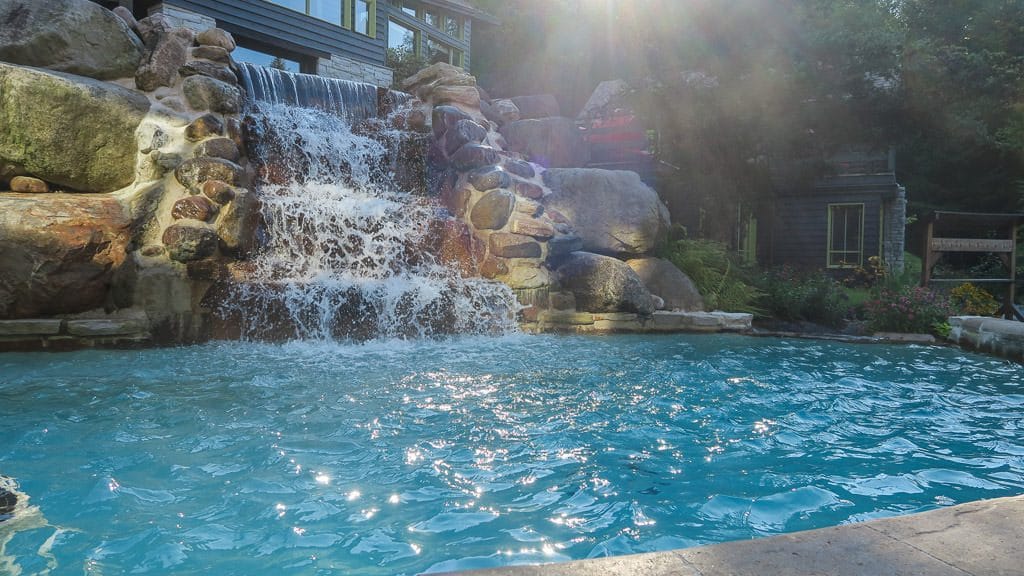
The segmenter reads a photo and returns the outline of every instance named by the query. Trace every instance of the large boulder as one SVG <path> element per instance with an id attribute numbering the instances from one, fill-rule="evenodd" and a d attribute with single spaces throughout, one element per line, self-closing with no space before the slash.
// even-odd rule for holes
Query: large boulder
<path id="1" fill-rule="evenodd" d="M 522 153 L 532 162 L 548 168 L 564 168 L 583 167 L 589 160 L 589 149 L 574 121 L 568 118 L 558 117 L 522 120 L 509 123 L 502 128 L 502 133 L 506 140 L 510 151 Z"/>
<path id="2" fill-rule="evenodd" d="M 545 172 L 543 176 L 545 182 L 552 192 L 542 200 L 546 206 L 565 216 L 575 226 L 576 232 L 582 239 L 585 251 L 618 256 L 638 256 L 651 252 L 670 225 L 669 212 L 655 191 L 642 182 L 636 173 L 628 171 L 613 171 L 598 169 L 553 169 Z"/>
<path id="3" fill-rule="evenodd" d="M 89 0 L 0 0 L 0 60 L 13 63 L 44 68 L 106 80 L 133 76 L 143 54 L 143 43 L 123 20 L 110 11 Z"/>
<path id="4" fill-rule="evenodd" d="M 517 107 L 521 119 L 536 119 L 561 116 L 561 112 L 559 104 L 555 96 L 550 94 L 541 94 L 537 95 L 531 95 L 514 97 L 509 100 Z"/>
<path id="5" fill-rule="evenodd" d="M 561 286 L 574 294 L 578 310 L 592 312 L 633 312 L 643 314 L 651 314 L 656 309 L 655 300 L 636 274 L 626 263 L 611 257 L 585 252 L 574 252 L 567 257 L 557 271 L 558 280 Z"/>
<path id="6" fill-rule="evenodd" d="M 194 41 L 194 33 L 188 28 L 178 28 L 167 32 L 156 29 L 151 40 L 152 45 L 148 48 L 143 62 L 135 73 L 136 86 L 141 90 L 148 91 L 153 91 L 162 86 L 169 87 L 173 85 L 178 76 L 179 69 L 187 63 L 188 51 Z"/>
<path id="7" fill-rule="evenodd" d="M 422 69 L 412 76 L 405 79 L 402 83 L 402 89 L 407 92 L 416 95 L 422 100 L 427 101 L 434 89 L 440 86 L 476 86 L 476 79 L 463 69 L 447 63 L 437 63 Z"/>
<path id="8" fill-rule="evenodd" d="M 627 97 L 630 91 L 630 85 L 621 79 L 600 82 L 580 112 L 577 117 L 581 119 L 595 119 L 613 115 L 618 108 L 628 107 Z"/>
<path id="9" fill-rule="evenodd" d="M 627 261 L 627 265 L 634 271 L 649 291 L 663 299 L 666 308 L 672 310 L 695 311 L 704 311 L 703 299 L 692 280 L 670 261 L 658 258 L 639 258 Z"/>
<path id="10" fill-rule="evenodd" d="M 143 95 L 113 84 L 74 75 L 0 63 L 0 179 L 25 173 L 81 192 L 105 192 L 122 188 L 133 182 L 137 147 L 135 133 L 151 105 Z"/>
<path id="11" fill-rule="evenodd" d="M 255 193 L 243 188 L 233 189 L 233 197 L 221 211 L 216 223 L 216 228 L 220 241 L 220 247 L 226 253 L 241 257 L 245 257 L 254 247 L 257 227 L 260 221 L 260 202 Z M 204 185 L 204 194 L 208 192 L 210 188 L 219 188 Z"/>
<path id="12" fill-rule="evenodd" d="M 115 271 L 125 260 L 131 234 L 130 218 L 120 203 L 112 196 L 88 196 L 57 194 L 41 195 L 0 194 L 0 319 L 20 318 L 78 312 L 104 306 Z"/>
<path id="13" fill-rule="evenodd" d="M 207 76 L 193 75 L 185 78 L 182 83 L 182 90 L 189 104 L 193 109 L 203 111 L 208 110 L 214 112 L 232 114 L 240 112 L 244 100 L 241 90 L 235 86 Z"/>

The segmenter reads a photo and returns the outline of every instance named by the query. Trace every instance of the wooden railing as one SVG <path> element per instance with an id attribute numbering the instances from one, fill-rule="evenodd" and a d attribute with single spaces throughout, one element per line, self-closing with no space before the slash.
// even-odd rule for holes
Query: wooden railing
<path id="1" fill-rule="evenodd" d="M 921 285 L 926 287 L 933 283 L 978 283 L 1002 285 L 1006 289 L 1002 311 L 1003 318 L 1024 321 L 1024 315 L 1014 302 L 1017 288 L 1016 267 L 1016 243 L 1018 228 L 1024 220 L 1024 214 L 991 214 L 952 212 L 933 212 L 927 219 L 927 224 Z M 992 278 L 932 278 L 934 267 L 942 256 L 948 253 L 989 253 L 998 256 L 1008 271 L 1008 277 Z M 971 227 L 976 229 L 980 227 L 1003 238 L 965 238 L 936 236 L 936 227 L 940 224 L 955 228 Z"/>

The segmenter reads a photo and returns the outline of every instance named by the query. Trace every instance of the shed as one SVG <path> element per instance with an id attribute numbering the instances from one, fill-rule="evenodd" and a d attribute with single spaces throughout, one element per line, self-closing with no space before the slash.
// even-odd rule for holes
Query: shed
<path id="1" fill-rule="evenodd" d="M 764 203 L 751 215 L 745 244 L 753 251 L 752 238 L 760 245 L 759 258 L 763 263 L 775 265 L 787 264 L 810 268 L 822 268 L 838 272 L 867 265 L 871 256 L 877 256 L 891 271 L 902 272 L 904 265 L 904 233 L 906 222 L 906 190 L 896 181 L 894 153 L 874 150 L 853 149 L 833 155 L 829 161 L 829 174 L 804 185 L 797 180 L 778 179 L 774 200 Z M 756 224 L 758 219 L 767 224 L 759 233 Z"/>

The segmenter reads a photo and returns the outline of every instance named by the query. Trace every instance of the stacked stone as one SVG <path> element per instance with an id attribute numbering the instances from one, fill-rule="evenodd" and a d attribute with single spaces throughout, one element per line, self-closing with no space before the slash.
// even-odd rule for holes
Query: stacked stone
<path id="1" fill-rule="evenodd" d="M 140 91 L 155 92 L 155 96 L 165 106 L 177 112 L 186 111 L 175 90 L 168 90 L 180 86 L 180 91 L 191 109 L 227 114 L 236 114 L 241 111 L 243 100 L 237 77 L 230 67 L 230 53 L 236 46 L 230 33 L 218 28 L 212 28 L 195 34 L 191 29 L 171 26 L 168 20 L 161 15 L 154 15 L 138 22 L 139 29 L 146 46 L 146 52 L 135 74 L 135 83 Z"/>
<path id="2" fill-rule="evenodd" d="M 454 218 L 441 227 L 438 252 L 465 275 L 478 276 L 503 282 L 513 289 L 525 307 L 524 318 L 535 318 L 539 310 L 552 307 L 573 308 L 572 294 L 557 291 L 552 270 L 572 252 L 583 246 L 568 219 L 556 210 L 545 207 L 543 200 L 550 192 L 544 184 L 541 168 L 504 149 L 505 140 L 497 131 L 497 124 L 487 119 L 482 108 L 491 109 L 486 93 L 475 85 L 475 79 L 463 70 L 444 64 L 436 64 L 407 79 L 403 86 L 417 97 L 406 116 L 410 127 L 415 128 L 421 123 L 432 135 L 427 157 L 432 189 Z"/>
<path id="3" fill-rule="evenodd" d="M 251 250 L 259 209 L 255 195 L 246 188 L 249 178 L 239 119 L 244 99 L 231 65 L 232 36 L 219 28 L 183 28 L 161 13 L 136 21 L 127 9 L 110 11 L 90 0 L 0 0 L 0 46 L 0 92 L 5 96 L 0 117 L 0 187 L 0 228 L 0 321 L 68 314 L 89 314 L 109 319 L 109 311 L 129 309 L 163 332 L 162 338 L 177 342 L 199 337 L 202 321 L 201 290 L 195 290 L 196 271 L 217 271 Z M 55 336 L 77 338 L 83 334 L 72 332 Z M 148 339 L 145 328 L 135 329 Z"/>
<path id="4" fill-rule="evenodd" d="M 259 203 L 254 193 L 242 185 L 247 177 L 238 162 L 240 158 L 239 146 L 234 139 L 224 136 L 225 126 L 216 115 L 207 114 L 196 119 L 185 128 L 185 137 L 195 144 L 194 157 L 181 163 L 175 170 L 175 178 L 190 194 L 174 202 L 171 212 L 174 222 L 163 231 L 162 239 L 171 260 L 187 262 L 213 256 L 218 252 L 235 257 L 243 257 L 251 250 L 259 211 Z"/>
<path id="5" fill-rule="evenodd" d="M 143 51 L 143 43 L 120 18 L 97 4 L 83 0 L 54 0 L 42 3 L 25 0 L 0 0 L 0 95 L 0 185 L 5 186 L 0 193 L 0 321 L 75 313 L 119 304 L 112 288 L 130 250 L 133 220 L 119 197 L 112 193 L 129 189 L 133 182 L 136 153 L 135 132 L 151 107 L 147 98 L 112 81 L 132 74 Z M 0 348 L 20 335 L 8 325 L 0 334 Z"/>
<path id="6" fill-rule="evenodd" d="M 195 33 L 189 28 L 171 26 L 165 16 L 157 14 L 136 23 L 147 49 L 134 78 L 140 91 L 153 92 L 156 100 L 179 116 L 194 117 L 177 135 L 178 128 L 148 124 L 141 132 L 140 153 L 148 155 L 139 172 L 148 179 L 163 178 L 163 171 L 173 171 L 174 180 L 168 188 L 179 192 L 169 193 L 170 219 L 159 238 L 168 256 L 173 261 L 185 263 L 217 256 L 244 257 L 252 247 L 259 206 L 255 195 L 244 186 L 248 179 L 243 163 L 241 126 L 236 114 L 241 111 L 243 99 L 236 74 L 232 71 L 230 53 L 237 47 L 230 33 L 216 27 Z M 144 255 L 150 257 L 162 254 L 159 244 L 144 247 Z M 167 222 L 166 216 L 158 215 L 159 220 Z"/>
<path id="7" fill-rule="evenodd" d="M 482 277 L 503 281 L 515 290 L 533 290 L 547 288 L 553 282 L 547 265 L 582 245 L 566 219 L 555 211 L 547 211 L 539 201 L 546 194 L 535 167 L 483 144 L 487 131 L 467 114 L 452 106 L 434 107 L 432 118 L 436 149 L 458 171 L 454 183 L 441 189 L 441 201 L 451 213 L 465 222 L 483 249 L 469 251 L 478 257 L 477 270 Z"/>
<path id="8" fill-rule="evenodd" d="M 523 324 L 547 329 L 594 330 L 596 314 L 615 316 L 598 330 L 650 330 L 661 324 L 648 322 L 656 310 L 701 311 L 704 305 L 692 282 L 669 262 L 649 257 L 669 225 L 669 213 L 654 191 L 643 183 L 635 173 L 586 168 L 587 150 L 572 119 L 561 117 L 557 100 L 548 94 L 492 101 L 465 71 L 437 63 L 405 81 L 403 86 L 417 97 L 405 118 L 408 126 L 428 130 L 432 137 L 427 159 L 433 189 L 454 218 L 441 227 L 439 253 L 466 274 L 502 281 L 512 287 L 524 307 Z"/>

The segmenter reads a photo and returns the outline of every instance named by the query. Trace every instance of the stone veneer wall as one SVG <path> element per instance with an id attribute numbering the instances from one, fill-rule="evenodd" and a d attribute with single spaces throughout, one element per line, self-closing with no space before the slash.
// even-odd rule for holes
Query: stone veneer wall
<path id="1" fill-rule="evenodd" d="M 322 58 L 317 59 L 316 75 L 332 78 L 366 83 L 384 87 L 390 86 L 393 80 L 393 71 L 388 68 L 334 54 L 330 59 Z"/>
<path id="2" fill-rule="evenodd" d="M 891 272 L 897 275 L 903 273 L 904 267 L 906 212 L 907 201 L 904 188 L 900 187 L 896 198 L 883 203 L 883 213 L 884 221 L 882 257 Z"/>
<path id="3" fill-rule="evenodd" d="M 161 3 L 152 7 L 149 11 L 149 15 L 160 14 L 168 18 L 173 26 L 187 28 L 197 33 L 217 26 L 215 18 L 204 15 L 176 6 Z"/>

